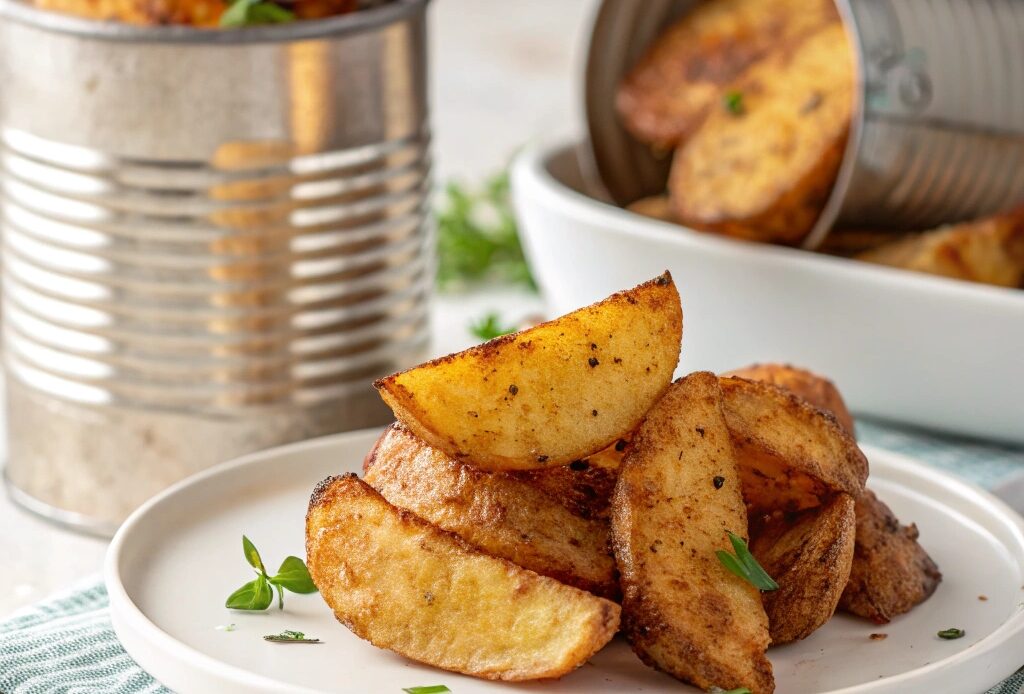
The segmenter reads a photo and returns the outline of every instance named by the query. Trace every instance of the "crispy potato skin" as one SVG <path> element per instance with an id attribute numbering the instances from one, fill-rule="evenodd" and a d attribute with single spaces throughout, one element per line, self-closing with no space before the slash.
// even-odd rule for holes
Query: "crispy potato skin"
<path id="1" fill-rule="evenodd" d="M 365 480 L 393 505 L 407 510 L 442 529 L 454 533 L 481 551 L 510 561 L 522 567 L 607 598 L 616 599 L 619 592 L 615 563 L 610 550 L 609 525 L 605 520 L 588 519 L 576 514 L 546 491 L 510 473 L 489 473 L 455 461 L 438 449 L 432 447 L 397 423 L 384 432 L 366 467 Z M 556 469 L 576 474 L 567 466 Z"/>
<path id="2" fill-rule="evenodd" d="M 616 106 L 625 127 L 639 140 L 663 149 L 675 147 L 700 124 L 708 110 L 719 105 L 723 88 L 737 78 L 743 70 L 762 58 L 777 44 L 791 42 L 824 23 L 837 20 L 838 15 L 831 0 L 716 0 L 700 4 L 663 32 L 622 82 L 616 97 Z"/>
<path id="3" fill-rule="evenodd" d="M 620 623 L 618 605 L 477 551 L 458 538 L 385 501 L 374 489 L 353 475 L 325 479 L 312 494 L 306 522 L 307 562 L 312 578 L 337 618 L 357 635 L 382 648 L 440 668 L 489 679 L 514 681 L 562 676 L 580 666 L 611 639 Z"/>
<path id="4" fill-rule="evenodd" d="M 106 21 L 116 21 L 139 25 L 157 25 L 178 24 L 211 28 L 219 26 L 220 17 L 230 4 L 224 0 L 35 0 L 35 5 L 40 8 L 79 16 L 84 18 Z M 301 19 L 312 19 L 348 13 L 357 9 L 357 0 L 296 0 L 287 6 Z"/>
<path id="5" fill-rule="evenodd" d="M 649 408 L 667 388 L 678 360 L 682 330 L 682 315 L 678 292 L 668 272 L 652 281 L 523 332 L 504 336 L 457 354 L 444 357 L 377 381 L 374 385 L 400 421 L 421 438 L 456 459 L 489 470 L 533 469 L 568 464 L 597 452 L 633 431 Z"/>
<path id="6" fill-rule="evenodd" d="M 743 491 L 751 514 L 759 514 L 777 511 L 794 512 L 817 506 L 836 493 L 842 492 L 858 498 L 863 489 L 868 473 L 868 462 L 852 437 L 840 426 L 832 415 L 817 408 L 791 393 L 771 384 L 734 377 L 722 377 L 723 409 L 743 478 Z"/>
<path id="7" fill-rule="evenodd" d="M 769 642 L 768 621 L 757 589 L 723 568 L 715 553 L 718 549 L 731 550 L 727 531 L 746 536 L 747 518 L 741 493 L 738 468 L 722 412 L 720 385 L 712 374 L 698 372 L 676 382 L 649 413 L 626 456 L 613 499 L 612 538 L 623 590 L 624 629 L 636 652 L 644 662 L 703 689 L 748 687 L 757 694 L 774 691 L 773 673 L 765 652 Z"/>
<path id="8" fill-rule="evenodd" d="M 859 254 L 857 258 L 868 262 L 973 282 L 1013 288 L 1024 288 L 1024 205 L 1006 213 L 957 225 L 951 225 L 888 243 Z"/>
<path id="9" fill-rule="evenodd" d="M 853 559 L 856 527 L 853 498 L 847 494 L 838 494 L 825 505 L 794 515 L 782 514 L 759 523 L 751 523 L 751 551 L 764 569 L 779 585 L 779 590 L 763 593 L 762 598 L 768 618 L 772 644 L 777 645 L 805 638 L 827 622 L 833 615 L 849 578 Z"/>
<path id="10" fill-rule="evenodd" d="M 856 541 L 850 578 L 839 603 L 841 609 L 880 624 L 888 623 L 893 617 L 906 612 L 932 595 L 942 580 L 942 575 L 934 562 L 918 542 L 918 531 L 915 525 L 902 526 L 887 505 L 880 501 L 872 491 L 866 490 L 856 502 Z"/>
<path id="11" fill-rule="evenodd" d="M 793 44 L 783 45 L 743 74 L 728 90 L 742 94 L 742 112 L 737 114 L 723 107 L 710 110 L 705 120 L 675 152 L 668 188 L 676 218 L 685 226 L 749 240 L 796 244 L 811 230 L 828 198 L 841 164 L 852 114 L 854 79 L 852 51 L 841 23 L 835 21 Z"/>
<path id="12" fill-rule="evenodd" d="M 851 436 L 855 436 L 854 420 L 847 408 L 841 394 L 831 380 L 810 371 L 789 365 L 770 363 L 766 364 L 756 364 L 728 372 L 722 375 L 743 378 L 754 381 L 766 382 L 784 389 L 803 399 L 815 407 L 833 415 L 840 426 Z"/>

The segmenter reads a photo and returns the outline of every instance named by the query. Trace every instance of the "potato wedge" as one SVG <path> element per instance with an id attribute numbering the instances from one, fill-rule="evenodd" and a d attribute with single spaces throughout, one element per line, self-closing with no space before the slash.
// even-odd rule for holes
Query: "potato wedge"
<path id="1" fill-rule="evenodd" d="M 372 644 L 433 666 L 488 679 L 519 680 L 559 677 L 580 666 L 612 638 L 619 624 L 619 607 L 614 603 L 474 550 L 464 541 L 391 504 L 354 474 L 324 479 L 312 494 L 306 521 L 307 564 L 314 582 L 339 621 Z"/>
<path id="2" fill-rule="evenodd" d="M 762 523 L 751 523 L 751 551 L 764 569 L 779 585 L 778 590 L 763 593 L 762 598 L 768 618 L 772 644 L 777 645 L 805 638 L 827 622 L 833 615 L 849 578 L 854 551 L 855 529 L 854 499 L 847 494 L 838 494 L 825 505 L 795 515 L 781 514 Z"/>
<path id="3" fill-rule="evenodd" d="M 917 541 L 919 534 L 915 525 L 902 526 L 889 508 L 871 490 L 866 490 L 856 502 L 856 542 L 850 578 L 839 603 L 841 609 L 880 624 L 888 623 L 893 617 L 906 612 L 932 595 L 942 580 L 942 575 L 935 563 Z"/>
<path id="4" fill-rule="evenodd" d="M 751 514 L 769 513 L 773 511 L 793 512 L 817 506 L 836 493 L 843 492 L 857 498 L 863 489 L 868 473 L 868 462 L 851 436 L 843 430 L 832 415 L 816 408 L 789 392 L 771 384 L 734 377 L 722 377 L 723 408 L 742 475 L 744 496 Z"/>
<path id="5" fill-rule="evenodd" d="M 930 274 L 968 281 L 1012 288 L 1024 288 L 1024 205 L 1014 210 L 987 218 L 944 227 L 891 242 L 855 256 L 860 260 Z"/>
<path id="6" fill-rule="evenodd" d="M 456 459 L 489 470 L 532 469 L 570 463 L 597 452 L 633 431 L 649 408 L 668 387 L 679 356 L 682 327 L 682 315 L 678 293 L 669 273 L 549 322 L 376 381 L 375 386 L 400 421 L 421 438 Z"/>
<path id="7" fill-rule="evenodd" d="M 662 221 L 676 222 L 675 216 L 671 206 L 671 202 L 666 194 L 661 194 L 653 196 L 645 197 L 635 201 L 626 206 L 626 209 L 637 214 Z"/>
<path id="8" fill-rule="evenodd" d="M 734 376 L 769 383 L 784 389 L 803 399 L 815 407 L 831 414 L 836 418 L 838 424 L 849 434 L 855 436 L 854 422 L 839 391 L 832 381 L 809 371 L 789 365 L 770 364 L 756 364 L 743 368 L 727 372 L 723 376 Z"/>
<path id="9" fill-rule="evenodd" d="M 544 493 L 553 501 L 563 506 L 575 515 L 583 518 L 607 521 L 610 516 L 610 505 L 612 495 L 618 474 L 617 470 L 606 468 L 592 462 L 593 457 L 579 461 L 575 461 L 569 465 L 533 471 L 515 471 L 502 474 L 518 479 Z"/>
<path id="10" fill-rule="evenodd" d="M 637 139 L 663 149 L 675 147 L 698 126 L 708 110 L 719 105 L 723 88 L 740 75 L 743 70 L 766 55 L 775 45 L 791 42 L 820 25 L 839 18 L 832 0 L 715 0 L 699 4 L 661 34 L 621 84 L 616 99 L 616 106 L 624 125 Z"/>
<path id="11" fill-rule="evenodd" d="M 458 462 L 423 441 L 397 423 L 384 432 L 366 466 L 365 481 L 377 490 L 389 503 L 409 511 L 442 529 L 454 533 L 476 548 L 538 573 L 608 598 L 615 598 L 619 593 L 615 563 L 610 550 L 609 526 L 606 521 L 587 519 L 571 512 L 567 506 L 527 480 L 518 479 L 510 473 L 489 473 Z M 575 473 L 567 466 L 556 469 Z"/>
<path id="12" fill-rule="evenodd" d="M 677 219 L 686 226 L 749 240 L 796 244 L 813 228 L 830 194 L 843 156 L 852 113 L 854 93 L 853 54 L 843 26 L 834 21 L 793 45 L 783 45 L 748 70 L 726 93 L 731 95 L 732 108 L 716 108 L 675 152 L 668 188 Z"/>
<path id="13" fill-rule="evenodd" d="M 622 577 L 624 630 L 637 654 L 646 663 L 703 689 L 748 687 L 757 694 L 774 691 L 772 668 L 765 654 L 769 642 L 768 622 L 757 588 L 726 570 L 714 552 L 731 549 L 727 531 L 746 536 L 747 518 L 741 493 L 738 468 L 722 412 L 720 387 L 716 377 L 708 373 L 694 373 L 674 383 L 647 416 L 625 458 L 613 499 L 612 524 L 613 547 Z"/>

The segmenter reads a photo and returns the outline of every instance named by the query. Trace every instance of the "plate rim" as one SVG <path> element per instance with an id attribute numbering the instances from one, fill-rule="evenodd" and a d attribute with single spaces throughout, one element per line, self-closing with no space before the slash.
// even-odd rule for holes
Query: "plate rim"
<path id="1" fill-rule="evenodd" d="M 125 643 L 125 634 L 134 634 L 150 648 L 155 648 L 208 677 L 217 679 L 222 686 L 243 687 L 250 691 L 282 691 L 281 681 L 227 664 L 171 636 L 151 620 L 133 600 L 123 582 L 119 569 L 123 548 L 135 529 L 152 510 L 212 478 L 232 474 L 237 470 L 295 453 L 347 445 L 348 441 L 379 435 L 383 428 L 375 427 L 316 438 L 258 451 L 220 464 L 178 482 L 150 499 L 132 513 L 117 531 L 104 557 L 103 578 L 109 599 L 111 619 L 115 634 L 124 649 L 144 671 L 149 672 L 139 658 L 135 642 Z M 1024 575 L 1024 518 L 992 493 L 976 484 L 904 454 L 861 443 L 861 448 L 867 458 L 897 472 L 897 476 L 912 476 L 974 503 L 1008 528 L 1018 546 L 1014 559 Z M 966 665 L 1009 647 L 1011 641 L 1024 647 L 1024 610 L 1017 609 L 997 629 L 969 648 L 923 666 L 880 679 L 829 691 L 824 694 L 867 694 L 902 684 L 914 684 L 914 680 Z M 289 684 L 287 691 L 303 694 L 321 694 L 322 690 Z M 1023 663 L 1019 663 L 1005 674 L 1000 671 L 1000 681 L 1013 674 Z"/>

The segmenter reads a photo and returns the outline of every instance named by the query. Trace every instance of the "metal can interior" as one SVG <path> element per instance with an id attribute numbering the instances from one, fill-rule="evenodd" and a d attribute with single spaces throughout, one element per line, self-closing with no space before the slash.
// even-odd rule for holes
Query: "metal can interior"
<path id="1" fill-rule="evenodd" d="M 18 498 L 37 511 L 94 532 L 109 533 L 136 506 L 163 487 L 211 465 L 259 448 L 385 422 L 390 416 L 371 388 L 372 379 L 421 360 L 428 338 L 427 304 L 433 277 L 433 235 L 428 210 L 430 172 L 425 0 L 397 0 L 347 16 L 235 31 L 105 24 L 45 13 L 11 0 L 0 0 L 0 160 L 3 249 L 3 357 L 8 386 L 9 457 L 4 475 Z"/>

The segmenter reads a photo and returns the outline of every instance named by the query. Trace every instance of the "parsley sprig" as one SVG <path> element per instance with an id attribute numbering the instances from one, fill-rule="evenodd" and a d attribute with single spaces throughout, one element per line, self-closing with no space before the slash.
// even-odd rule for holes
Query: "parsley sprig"
<path id="1" fill-rule="evenodd" d="M 483 340 L 489 340 L 497 337 L 515 332 L 515 327 L 502 326 L 498 313 L 490 312 L 483 317 L 469 325 L 469 331 L 475 336 Z"/>
<path id="2" fill-rule="evenodd" d="M 479 190 L 469 190 L 456 183 L 448 183 L 437 211 L 438 237 L 438 260 L 437 283 L 442 290 L 457 290 L 473 284 L 491 282 L 523 285 L 531 289 L 536 287 L 523 253 L 510 200 L 508 174 L 502 173 L 491 177 Z"/>
<path id="3" fill-rule="evenodd" d="M 731 554 L 724 550 L 716 550 L 716 555 L 724 567 L 737 576 L 747 581 L 762 591 L 773 591 L 778 589 L 778 585 L 760 565 L 752 554 L 743 538 L 731 532 L 727 532 L 735 554 Z"/>
<path id="4" fill-rule="evenodd" d="M 279 609 L 283 609 L 283 590 L 301 594 L 318 592 L 303 561 L 296 556 L 288 556 L 282 563 L 277 573 L 271 577 L 267 572 L 259 553 L 251 541 L 243 535 L 242 542 L 245 559 L 257 574 L 256 578 L 240 587 L 227 598 L 225 606 L 232 609 L 257 611 L 267 609 L 273 601 L 273 590 L 277 589 Z"/>
<path id="5" fill-rule="evenodd" d="M 954 627 L 946 629 L 937 632 L 937 636 L 942 639 L 951 640 L 962 638 L 966 632 L 962 629 Z"/>
<path id="6" fill-rule="evenodd" d="M 221 16 L 219 23 L 221 27 L 238 27 L 264 24 L 285 23 L 295 21 L 295 14 L 289 10 L 275 3 L 264 0 L 234 0 Z"/>
<path id="7" fill-rule="evenodd" d="M 320 643 L 320 639 L 316 638 L 307 638 L 303 632 L 288 630 L 284 630 L 278 634 L 264 635 L 263 639 L 270 642 L 285 643 Z"/>

